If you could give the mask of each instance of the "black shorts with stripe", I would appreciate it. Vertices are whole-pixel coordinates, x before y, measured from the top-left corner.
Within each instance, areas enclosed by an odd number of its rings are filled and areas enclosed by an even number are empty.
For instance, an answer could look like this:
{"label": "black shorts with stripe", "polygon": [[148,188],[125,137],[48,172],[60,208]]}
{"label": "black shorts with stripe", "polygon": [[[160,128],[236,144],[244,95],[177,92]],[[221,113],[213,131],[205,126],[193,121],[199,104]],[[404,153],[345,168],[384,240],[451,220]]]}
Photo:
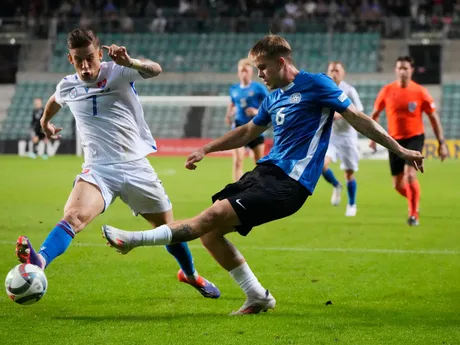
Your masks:
{"label": "black shorts with stripe", "polygon": [[230,202],[240,221],[241,225],[237,226],[236,229],[241,235],[245,236],[250,232],[253,227],[275,220],[283,218],[293,214],[299,210],[311,193],[301,184],[287,175],[282,169],[277,166],[272,164],[264,163],[257,165],[255,169],[243,175],[239,181],[228,185],[222,190],[212,197],[213,202],[226,199]]}

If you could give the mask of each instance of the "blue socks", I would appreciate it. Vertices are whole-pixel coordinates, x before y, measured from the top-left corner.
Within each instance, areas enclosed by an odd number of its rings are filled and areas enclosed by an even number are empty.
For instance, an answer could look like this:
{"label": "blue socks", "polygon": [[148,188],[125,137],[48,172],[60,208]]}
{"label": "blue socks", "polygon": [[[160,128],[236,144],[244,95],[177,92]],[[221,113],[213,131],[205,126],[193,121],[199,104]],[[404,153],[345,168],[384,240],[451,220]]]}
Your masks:
{"label": "blue socks", "polygon": [[187,277],[194,277],[195,269],[193,259],[187,243],[183,242],[184,243],[179,243],[172,245],[166,245],[166,248],[170,254],[174,256],[183,271]]}
{"label": "blue socks", "polygon": [[65,252],[69,246],[72,240],[75,236],[75,233],[72,228],[71,225],[64,220],[61,220],[52,231],[51,231],[40,249],[39,254],[41,254],[46,261],[46,267],[58,256]]}
{"label": "blue socks", "polygon": [[326,181],[333,185],[335,187],[337,187],[339,184],[338,180],[335,177],[331,169],[329,169],[325,171],[324,170],[322,174]]}
{"label": "blue socks", "polygon": [[347,182],[347,187],[349,203],[351,205],[355,205],[356,201],[356,196],[357,184],[355,179],[354,179]]}

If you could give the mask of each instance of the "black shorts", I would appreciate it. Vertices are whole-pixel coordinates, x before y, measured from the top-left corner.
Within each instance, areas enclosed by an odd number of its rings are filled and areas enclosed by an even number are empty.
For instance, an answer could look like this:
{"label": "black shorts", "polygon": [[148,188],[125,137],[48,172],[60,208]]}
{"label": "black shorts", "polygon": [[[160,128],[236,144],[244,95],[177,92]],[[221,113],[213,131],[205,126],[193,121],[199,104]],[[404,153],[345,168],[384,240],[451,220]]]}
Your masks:
{"label": "black shorts", "polygon": [[[260,135],[262,136],[260,136],[248,143],[248,144],[244,146],[251,149],[253,149],[258,146],[264,143],[264,136]],[[235,128],[239,127],[240,126],[244,125],[244,123],[235,122]]]}
{"label": "black shorts", "polygon": [[[424,146],[425,134],[421,134],[419,135],[404,139],[396,140],[399,144],[405,148],[422,152]],[[404,160],[392,152],[390,150],[389,156],[389,160],[392,177],[398,175],[404,171],[404,166],[407,165],[413,166],[412,162]]]}
{"label": "black shorts", "polygon": [[42,130],[41,128],[35,128],[32,132],[32,137],[38,136],[39,140],[44,140],[46,136]]}
{"label": "black shorts", "polygon": [[274,220],[283,218],[293,214],[299,210],[311,193],[302,185],[297,181],[291,178],[279,167],[271,164],[258,164],[255,169],[243,175],[239,181],[228,185],[222,190],[212,197],[213,203],[218,200],[222,200],[227,199],[230,203],[235,211],[241,224],[235,228],[241,235],[245,236],[251,231],[252,227],[260,225]]}

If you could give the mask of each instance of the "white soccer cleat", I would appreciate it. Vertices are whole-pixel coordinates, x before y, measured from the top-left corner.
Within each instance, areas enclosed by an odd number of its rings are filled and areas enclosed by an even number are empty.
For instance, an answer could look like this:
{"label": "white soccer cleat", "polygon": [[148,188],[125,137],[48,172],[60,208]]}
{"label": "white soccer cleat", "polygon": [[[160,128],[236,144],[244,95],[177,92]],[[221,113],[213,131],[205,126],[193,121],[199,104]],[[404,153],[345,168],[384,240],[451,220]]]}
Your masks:
{"label": "white soccer cleat", "polygon": [[231,315],[237,315],[256,314],[267,311],[270,309],[275,309],[276,301],[267,289],[263,297],[259,296],[255,297],[249,296],[241,308],[237,311],[232,312]]}
{"label": "white soccer cleat", "polygon": [[348,204],[346,210],[345,216],[349,217],[353,217],[356,216],[357,212],[357,208],[356,204],[354,205],[352,205]]}
{"label": "white soccer cleat", "polygon": [[333,187],[333,192],[331,198],[331,203],[333,206],[337,206],[340,204],[341,200],[342,184],[341,186],[340,184],[335,187]]}
{"label": "white soccer cleat", "polygon": [[128,231],[121,230],[111,226],[103,225],[102,228],[102,234],[105,239],[107,239],[107,244],[111,247],[115,248],[116,251],[121,254],[124,255],[128,254],[134,247],[131,244],[131,240],[132,234]]}

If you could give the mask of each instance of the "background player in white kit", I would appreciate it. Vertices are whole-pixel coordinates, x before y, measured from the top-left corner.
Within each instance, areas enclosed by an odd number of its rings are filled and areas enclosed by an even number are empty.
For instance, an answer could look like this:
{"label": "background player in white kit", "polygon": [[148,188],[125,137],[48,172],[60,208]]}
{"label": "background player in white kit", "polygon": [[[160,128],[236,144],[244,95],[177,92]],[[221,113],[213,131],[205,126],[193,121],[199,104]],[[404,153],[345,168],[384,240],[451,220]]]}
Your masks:
{"label": "background player in white kit", "polygon": [[[48,101],[40,124],[48,138],[57,139],[62,128],[56,128],[50,121],[62,107],[68,106],[75,118],[77,128],[80,134],[85,158],[82,173],[76,177],[73,189],[64,208],[64,217],[49,234],[38,253],[34,251],[27,237],[20,236],[17,243],[16,252],[20,261],[34,264],[44,269],[57,257],[67,249],[75,235],[82,230],[97,216],[106,210],[118,196],[128,205],[136,215],[141,214],[150,224],[157,226],[173,221],[172,206],[161,183],[146,157],[149,154],[156,151],[156,144],[144,119],[143,111],[134,86],[134,80],[153,78],[161,72],[161,66],[154,62],[137,60],[130,58],[125,47],[121,47],[114,45],[101,47],[108,51],[111,62],[101,62],[103,55],[97,36],[90,30],[75,29],[68,35],[67,44],[69,49],[68,60],[74,66],[77,73],[66,77],[57,85],[55,94]],[[178,272],[178,279],[193,286],[205,297],[216,298],[220,296],[219,290],[211,283],[197,274],[188,246],[184,243],[166,247],[177,260],[182,269]]]}
{"label": "background player in white kit", "polygon": [[[342,185],[338,182],[329,166],[331,161],[336,162],[338,158],[341,161],[340,168],[344,170],[347,183],[348,201],[345,216],[355,216],[357,212],[356,199],[356,193],[357,185],[354,174],[358,169],[359,154],[358,145],[358,135],[356,131],[339,113],[334,114],[334,120],[331,134],[330,143],[327,150],[323,169],[323,176],[329,183],[333,185],[333,191],[331,199],[331,203],[335,206],[339,205],[341,198]],[[329,63],[327,73],[344,93],[348,96],[359,112],[364,110],[358,94],[355,88],[343,80],[345,76],[345,70],[343,64],[339,61],[334,61]]]}

